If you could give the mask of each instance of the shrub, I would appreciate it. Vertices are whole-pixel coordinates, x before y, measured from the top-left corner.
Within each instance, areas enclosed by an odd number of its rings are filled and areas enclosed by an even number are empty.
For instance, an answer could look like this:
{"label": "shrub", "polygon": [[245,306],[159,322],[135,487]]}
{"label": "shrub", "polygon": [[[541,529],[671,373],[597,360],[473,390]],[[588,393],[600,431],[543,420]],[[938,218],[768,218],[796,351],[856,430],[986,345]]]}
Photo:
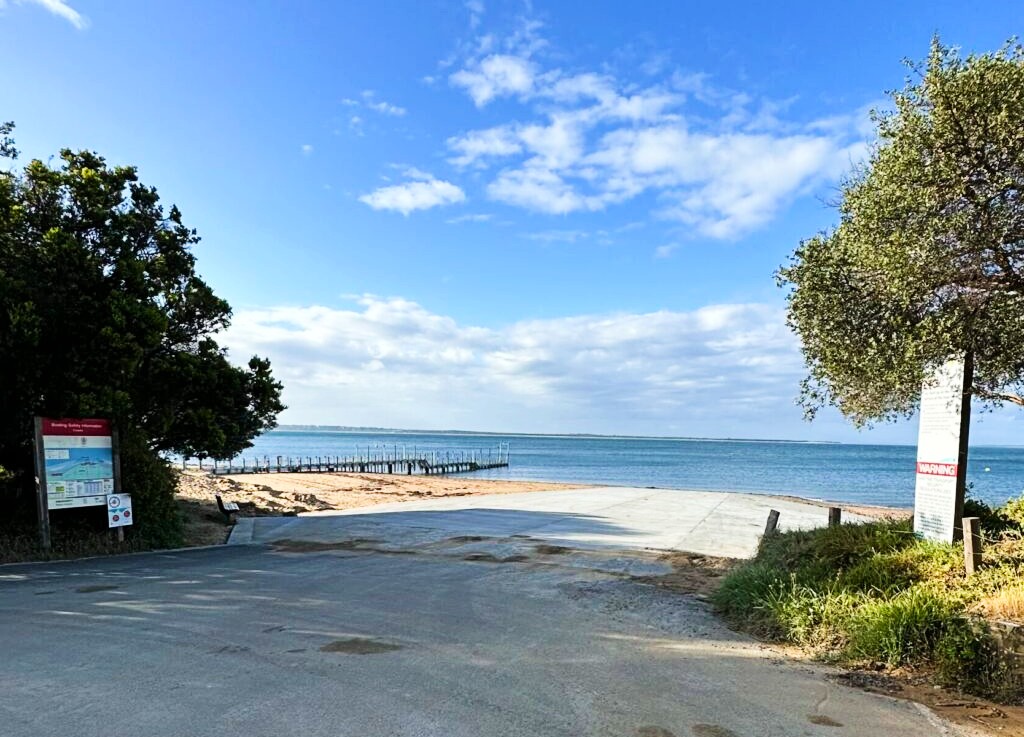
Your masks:
{"label": "shrub", "polygon": [[893,596],[864,602],[857,610],[850,621],[848,653],[851,658],[882,662],[892,666],[930,659],[935,646],[953,615],[948,604],[939,595],[920,585],[916,585]]}
{"label": "shrub", "polygon": [[789,585],[774,586],[770,591],[764,605],[786,640],[810,647],[825,654],[840,648],[845,643],[848,622],[859,605],[864,601],[864,597],[835,587],[819,590],[792,581]]}
{"label": "shrub", "polygon": [[1012,522],[1020,529],[1024,529],[1024,495],[1009,501],[997,510],[1003,517]]}
{"label": "shrub", "polygon": [[921,580],[921,575],[912,557],[897,553],[887,553],[864,559],[848,570],[840,573],[837,580],[840,586],[849,591],[876,592],[885,595],[902,590]]}
{"label": "shrub", "polygon": [[773,590],[782,583],[778,568],[771,564],[758,561],[742,565],[727,577],[713,595],[713,602],[717,609],[728,618],[759,635],[773,639],[784,636],[783,629],[770,608],[765,606],[773,594]]}
{"label": "shrub", "polygon": [[872,661],[891,666],[934,666],[942,682],[973,693],[1011,701],[1022,699],[998,656],[995,643],[984,627],[964,618],[968,611],[997,617],[1024,616],[1024,535],[1012,515],[1024,511],[1024,500],[986,513],[979,505],[970,511],[986,515],[993,528],[1005,520],[1001,533],[986,532],[985,565],[972,577],[965,577],[962,546],[922,541],[913,535],[909,521],[879,522],[776,534],[762,540],[755,558],[727,575],[712,601],[729,620],[756,634],[809,647],[818,657],[848,661]]}

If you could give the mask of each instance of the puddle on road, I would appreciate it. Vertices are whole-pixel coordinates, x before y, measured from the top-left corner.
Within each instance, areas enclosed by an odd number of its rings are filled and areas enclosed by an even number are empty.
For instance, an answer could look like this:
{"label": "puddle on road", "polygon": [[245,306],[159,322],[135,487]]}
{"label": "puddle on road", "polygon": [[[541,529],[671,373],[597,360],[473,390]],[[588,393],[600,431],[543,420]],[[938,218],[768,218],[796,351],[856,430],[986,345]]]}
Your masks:
{"label": "puddle on road", "polygon": [[364,655],[369,654],[378,654],[402,649],[402,645],[364,638],[348,638],[350,639],[337,640],[324,645],[319,649],[323,652]]}

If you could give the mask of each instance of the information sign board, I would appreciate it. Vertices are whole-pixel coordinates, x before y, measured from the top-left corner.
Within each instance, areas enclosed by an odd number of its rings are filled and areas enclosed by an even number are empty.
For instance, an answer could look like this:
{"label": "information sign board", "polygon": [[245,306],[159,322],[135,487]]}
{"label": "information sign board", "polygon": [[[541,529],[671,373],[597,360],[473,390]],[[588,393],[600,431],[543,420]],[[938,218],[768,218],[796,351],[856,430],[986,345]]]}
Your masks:
{"label": "information sign board", "polygon": [[44,483],[48,510],[107,504],[107,495],[115,492],[113,446],[110,422],[104,419],[56,419],[42,418],[40,443],[43,466],[40,483]]}

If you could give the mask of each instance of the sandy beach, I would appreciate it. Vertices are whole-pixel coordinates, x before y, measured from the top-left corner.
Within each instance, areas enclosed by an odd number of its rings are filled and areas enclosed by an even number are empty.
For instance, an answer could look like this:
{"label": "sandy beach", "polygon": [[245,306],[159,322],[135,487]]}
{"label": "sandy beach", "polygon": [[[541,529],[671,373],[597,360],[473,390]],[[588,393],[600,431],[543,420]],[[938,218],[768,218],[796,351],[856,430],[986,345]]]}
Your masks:
{"label": "sandy beach", "polygon": [[508,481],[473,478],[409,475],[322,473],[245,474],[222,476],[213,476],[204,472],[187,471],[182,474],[178,492],[179,499],[214,502],[214,494],[221,494],[225,500],[238,503],[243,516],[279,515],[335,509],[340,510],[386,503],[444,497],[528,492],[561,489],[584,488],[580,485],[543,482]]}

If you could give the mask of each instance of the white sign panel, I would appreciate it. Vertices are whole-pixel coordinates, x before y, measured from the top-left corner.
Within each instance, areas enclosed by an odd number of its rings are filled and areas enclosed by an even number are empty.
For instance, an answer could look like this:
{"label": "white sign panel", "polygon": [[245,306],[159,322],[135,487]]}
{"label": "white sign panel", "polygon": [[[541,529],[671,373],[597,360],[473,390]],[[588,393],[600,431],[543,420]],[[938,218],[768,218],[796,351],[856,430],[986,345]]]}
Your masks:
{"label": "white sign panel", "polygon": [[130,496],[126,494],[112,494],[107,496],[108,526],[112,528],[128,526],[133,524],[132,505]]}
{"label": "white sign panel", "polygon": [[940,367],[922,387],[916,473],[914,516],[914,531],[926,538],[939,541],[953,542],[956,522],[962,411],[965,366],[963,360],[952,360]]}

